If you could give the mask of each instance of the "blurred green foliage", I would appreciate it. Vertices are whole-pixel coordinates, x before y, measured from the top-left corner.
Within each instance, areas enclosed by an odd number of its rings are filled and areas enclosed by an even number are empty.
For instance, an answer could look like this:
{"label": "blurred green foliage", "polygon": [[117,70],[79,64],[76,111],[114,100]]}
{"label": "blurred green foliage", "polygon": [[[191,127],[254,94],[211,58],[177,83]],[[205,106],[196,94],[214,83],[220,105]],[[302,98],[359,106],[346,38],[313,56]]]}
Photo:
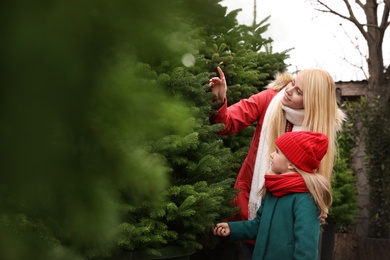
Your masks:
{"label": "blurred green foliage", "polygon": [[142,147],[145,141],[156,140],[168,134],[186,133],[192,128],[191,113],[179,102],[169,97],[157,86],[150,70],[140,74],[139,61],[136,57],[147,59],[171,56],[173,60],[179,58],[183,50],[179,45],[172,49],[171,42],[176,40],[179,31],[174,31],[176,13],[186,11],[174,1],[80,1],[46,0],[36,1],[17,0],[0,3],[1,34],[0,63],[1,87],[0,134],[1,141],[0,220],[0,259],[7,259],[62,259],[75,259],[102,253],[115,243],[115,232],[120,220],[118,207],[123,200],[136,204],[159,197],[168,184],[167,174],[168,170],[163,161]]}

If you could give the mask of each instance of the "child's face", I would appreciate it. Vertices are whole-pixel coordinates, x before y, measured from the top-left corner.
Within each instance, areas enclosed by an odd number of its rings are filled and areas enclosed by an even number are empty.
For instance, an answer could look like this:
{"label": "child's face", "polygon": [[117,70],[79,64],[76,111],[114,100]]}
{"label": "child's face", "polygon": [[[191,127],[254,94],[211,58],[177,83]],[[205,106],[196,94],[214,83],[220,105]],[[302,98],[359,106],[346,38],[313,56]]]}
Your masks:
{"label": "child's face", "polygon": [[276,147],[276,151],[270,154],[270,165],[271,171],[277,174],[286,173],[290,171],[291,171],[291,165],[292,165],[285,155],[280,151],[278,147]]}
{"label": "child's face", "polygon": [[304,108],[303,97],[303,76],[300,74],[298,74],[295,79],[290,82],[285,88],[285,91],[283,99],[281,101],[282,104],[290,108],[295,109],[302,109]]}

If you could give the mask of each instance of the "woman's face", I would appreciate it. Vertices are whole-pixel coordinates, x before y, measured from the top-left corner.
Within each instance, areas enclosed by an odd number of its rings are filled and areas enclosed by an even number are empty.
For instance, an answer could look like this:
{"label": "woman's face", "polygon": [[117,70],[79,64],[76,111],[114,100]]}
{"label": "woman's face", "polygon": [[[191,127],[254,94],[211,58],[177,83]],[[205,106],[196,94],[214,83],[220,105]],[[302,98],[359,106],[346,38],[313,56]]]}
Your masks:
{"label": "woman's face", "polygon": [[295,79],[294,79],[285,87],[285,91],[284,96],[281,102],[284,105],[290,108],[295,109],[302,109],[304,108],[303,99],[303,78],[302,73],[301,73],[297,75]]}

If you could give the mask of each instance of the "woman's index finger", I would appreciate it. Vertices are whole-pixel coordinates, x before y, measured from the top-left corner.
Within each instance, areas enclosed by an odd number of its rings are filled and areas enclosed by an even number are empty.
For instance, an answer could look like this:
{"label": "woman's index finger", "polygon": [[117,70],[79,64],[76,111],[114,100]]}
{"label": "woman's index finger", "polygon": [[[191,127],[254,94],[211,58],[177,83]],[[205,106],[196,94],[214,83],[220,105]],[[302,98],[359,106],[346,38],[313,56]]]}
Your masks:
{"label": "woman's index finger", "polygon": [[218,72],[221,79],[224,79],[224,73],[220,67],[217,67]]}

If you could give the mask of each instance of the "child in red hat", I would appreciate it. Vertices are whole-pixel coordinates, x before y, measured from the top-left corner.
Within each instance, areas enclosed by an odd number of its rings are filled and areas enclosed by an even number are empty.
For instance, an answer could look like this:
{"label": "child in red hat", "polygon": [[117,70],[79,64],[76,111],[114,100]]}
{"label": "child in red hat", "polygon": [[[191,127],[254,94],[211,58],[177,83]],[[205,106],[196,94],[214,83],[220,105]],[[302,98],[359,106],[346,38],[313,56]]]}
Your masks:
{"label": "child in red hat", "polygon": [[276,150],[270,156],[270,171],[265,176],[265,184],[261,191],[264,197],[264,201],[257,212],[257,216],[253,220],[218,223],[213,230],[213,234],[224,237],[229,236],[229,241],[256,240],[252,259],[267,259],[271,260],[280,259],[318,259],[318,244],[320,232],[320,214],[326,212],[332,201],[330,183],[326,178],[317,172],[321,161],[328,149],[328,139],[326,135],[316,132],[300,131],[298,132],[287,132],[275,140]]}

